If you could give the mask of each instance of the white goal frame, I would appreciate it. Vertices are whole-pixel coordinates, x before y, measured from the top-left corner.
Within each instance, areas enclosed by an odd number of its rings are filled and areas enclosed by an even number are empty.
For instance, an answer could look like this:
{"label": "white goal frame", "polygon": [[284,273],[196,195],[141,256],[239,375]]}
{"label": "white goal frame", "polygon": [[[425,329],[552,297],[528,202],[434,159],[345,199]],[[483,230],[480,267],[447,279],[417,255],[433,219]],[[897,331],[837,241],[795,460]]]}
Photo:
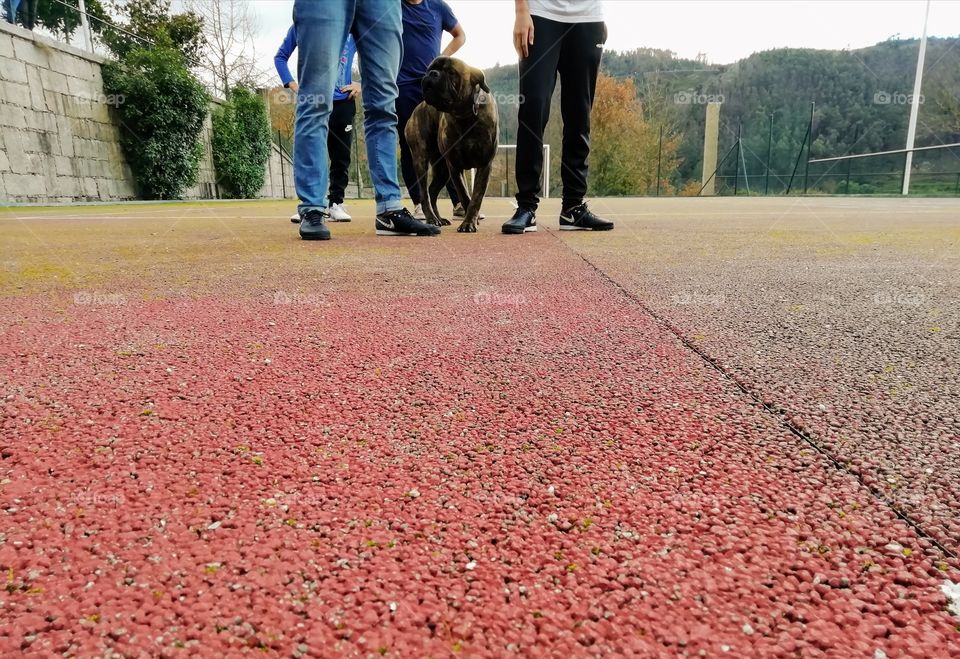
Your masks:
{"label": "white goal frame", "polygon": [[[550,198],[550,179],[551,153],[550,144],[543,144],[544,163],[542,177],[542,198]],[[498,153],[500,149],[516,150],[516,144],[498,144]],[[475,180],[475,170],[470,170],[471,191]]]}

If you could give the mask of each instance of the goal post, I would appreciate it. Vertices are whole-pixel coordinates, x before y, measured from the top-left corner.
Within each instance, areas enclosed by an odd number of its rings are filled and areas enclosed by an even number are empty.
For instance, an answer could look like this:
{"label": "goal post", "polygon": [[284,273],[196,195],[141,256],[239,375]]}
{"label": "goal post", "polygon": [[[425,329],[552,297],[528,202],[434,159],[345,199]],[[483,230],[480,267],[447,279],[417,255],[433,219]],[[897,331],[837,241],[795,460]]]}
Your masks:
{"label": "goal post", "polygon": [[[515,191],[516,149],[516,144],[499,144],[494,160],[491,177],[487,187],[487,196],[511,197]],[[551,150],[549,144],[543,144],[543,167],[541,185],[541,197],[550,198],[551,182]],[[469,177],[471,189],[475,178],[475,170],[471,170]]]}

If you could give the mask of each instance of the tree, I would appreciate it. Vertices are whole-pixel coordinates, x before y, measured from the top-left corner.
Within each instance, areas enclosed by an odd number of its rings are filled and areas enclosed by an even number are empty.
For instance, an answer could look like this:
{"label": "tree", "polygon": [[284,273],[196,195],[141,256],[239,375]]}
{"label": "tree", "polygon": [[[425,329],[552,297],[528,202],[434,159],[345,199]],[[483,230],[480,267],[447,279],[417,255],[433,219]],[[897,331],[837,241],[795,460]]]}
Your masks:
{"label": "tree", "polygon": [[156,45],[171,46],[179,51],[191,66],[197,62],[203,43],[203,23],[200,17],[189,11],[178,14],[170,14],[171,0],[112,0],[111,6],[116,18],[113,28],[104,29],[103,40],[115,55],[122,58],[135,49]]}
{"label": "tree", "polygon": [[231,90],[225,103],[212,114],[213,133],[212,142],[214,163],[219,182],[230,198],[253,199],[263,187],[266,163],[270,155],[271,145],[270,127],[265,104],[261,97],[242,87],[238,87]]}
{"label": "tree", "polygon": [[924,79],[924,89],[920,117],[921,122],[927,126],[929,130],[934,131],[946,142],[955,142],[960,141],[960,66],[941,66],[933,69]]}
{"label": "tree", "polygon": [[267,90],[268,100],[268,107],[272,131],[279,132],[283,143],[290,146],[293,140],[296,104],[296,95],[288,89],[281,87],[274,87]]}
{"label": "tree", "polygon": [[[78,0],[38,0],[35,4],[35,23],[68,41],[81,25]],[[89,19],[90,28],[96,34],[100,34],[111,25],[112,21],[101,0],[86,0],[85,6]],[[28,11],[28,3],[24,3],[20,12]]]}
{"label": "tree", "polygon": [[960,95],[955,90],[952,94],[950,90],[941,88],[936,90],[935,99],[941,112],[947,123],[947,128],[955,134],[960,133]]}
{"label": "tree", "polygon": [[196,182],[203,150],[201,140],[202,128],[208,109],[209,99],[201,83],[191,74],[178,50],[171,47],[133,49],[118,61],[105,64],[103,70],[105,94],[124,99],[116,108],[121,128],[121,145],[135,177],[141,196],[148,199],[175,199]]}
{"label": "tree", "polygon": [[224,96],[235,86],[254,88],[262,87],[267,75],[257,64],[254,42],[258,32],[258,22],[250,4],[241,0],[186,0],[187,7],[202,20],[204,44],[200,54],[198,65],[216,94]]}
{"label": "tree", "polygon": [[[639,195],[654,191],[657,185],[657,164],[660,141],[659,126],[654,126],[644,118],[632,79],[619,81],[601,74],[597,81],[597,91],[592,115],[589,189],[593,195]],[[676,154],[679,140],[669,132],[665,132],[661,157],[661,172],[672,173],[679,163]],[[661,189],[669,189],[665,181],[661,181]]]}

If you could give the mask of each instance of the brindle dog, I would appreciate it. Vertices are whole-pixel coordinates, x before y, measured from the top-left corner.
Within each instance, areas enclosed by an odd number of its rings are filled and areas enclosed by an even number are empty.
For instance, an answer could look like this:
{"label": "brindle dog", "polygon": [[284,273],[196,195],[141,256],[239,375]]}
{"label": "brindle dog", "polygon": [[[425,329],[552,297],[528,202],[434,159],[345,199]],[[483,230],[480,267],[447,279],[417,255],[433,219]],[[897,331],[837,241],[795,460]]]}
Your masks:
{"label": "brindle dog", "polygon": [[[458,228],[458,232],[476,232],[480,210],[496,153],[499,133],[497,107],[484,78],[483,72],[455,58],[438,57],[431,64],[421,84],[425,100],[418,105],[405,128],[405,136],[410,148],[417,177],[426,193],[421,205],[428,222],[435,225],[449,225],[449,221],[440,217],[436,205],[439,192],[451,178],[466,212],[465,218]],[[463,171],[477,169],[472,192],[468,193],[463,177]],[[429,186],[424,185],[432,168]]]}

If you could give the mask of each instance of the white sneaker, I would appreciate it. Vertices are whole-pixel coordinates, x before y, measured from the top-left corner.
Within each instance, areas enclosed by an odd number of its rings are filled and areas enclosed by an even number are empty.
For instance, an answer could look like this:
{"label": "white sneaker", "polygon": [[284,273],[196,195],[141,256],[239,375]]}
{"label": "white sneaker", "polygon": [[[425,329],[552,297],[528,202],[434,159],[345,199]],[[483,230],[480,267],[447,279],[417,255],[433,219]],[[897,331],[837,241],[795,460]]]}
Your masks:
{"label": "white sneaker", "polygon": [[421,221],[425,221],[426,219],[425,215],[420,204],[417,204],[414,209],[412,214],[414,219]]}
{"label": "white sneaker", "polygon": [[330,216],[330,220],[336,222],[349,222],[353,219],[347,212],[342,203],[331,205],[328,211]]}
{"label": "white sneaker", "polygon": [[290,217],[290,221],[293,223],[300,223],[301,219],[301,218],[298,212],[293,214]]}

